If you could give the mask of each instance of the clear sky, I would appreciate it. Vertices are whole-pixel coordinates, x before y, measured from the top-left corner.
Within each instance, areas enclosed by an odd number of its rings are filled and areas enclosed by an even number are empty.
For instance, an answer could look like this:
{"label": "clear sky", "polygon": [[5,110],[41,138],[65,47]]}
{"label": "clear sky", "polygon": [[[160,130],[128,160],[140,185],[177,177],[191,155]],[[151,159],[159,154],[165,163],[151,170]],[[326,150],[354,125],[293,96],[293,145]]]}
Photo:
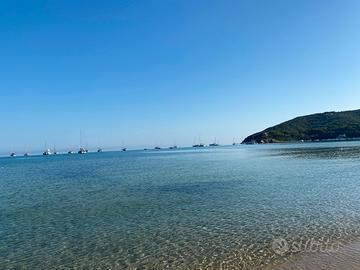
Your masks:
{"label": "clear sky", "polygon": [[190,146],[199,135],[206,144],[216,137],[223,144],[232,142],[233,136],[238,141],[245,136],[298,115],[335,110],[360,109],[360,0],[262,0],[216,0],[91,0],[39,0],[35,1],[1,0],[0,5],[0,152],[43,150],[45,141],[50,146],[56,145],[58,149],[78,148],[79,132],[83,131],[83,140],[91,147],[138,147],[174,144]]}

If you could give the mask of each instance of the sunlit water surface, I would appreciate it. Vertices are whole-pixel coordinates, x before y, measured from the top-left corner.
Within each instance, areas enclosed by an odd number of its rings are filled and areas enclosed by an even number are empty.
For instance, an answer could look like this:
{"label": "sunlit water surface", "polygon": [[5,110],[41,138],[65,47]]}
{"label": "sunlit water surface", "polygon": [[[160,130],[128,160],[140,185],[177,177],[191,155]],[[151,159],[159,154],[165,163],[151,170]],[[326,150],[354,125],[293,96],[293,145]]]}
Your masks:
{"label": "sunlit water surface", "polygon": [[333,243],[348,243],[358,238],[360,229],[360,144],[354,142],[332,143],[244,146],[197,149],[96,153],[84,155],[66,155],[42,157],[0,158],[0,269],[223,269],[251,269],[281,263],[306,250],[294,250],[288,247],[280,252],[274,244],[274,240],[283,239],[289,244],[313,239]]}

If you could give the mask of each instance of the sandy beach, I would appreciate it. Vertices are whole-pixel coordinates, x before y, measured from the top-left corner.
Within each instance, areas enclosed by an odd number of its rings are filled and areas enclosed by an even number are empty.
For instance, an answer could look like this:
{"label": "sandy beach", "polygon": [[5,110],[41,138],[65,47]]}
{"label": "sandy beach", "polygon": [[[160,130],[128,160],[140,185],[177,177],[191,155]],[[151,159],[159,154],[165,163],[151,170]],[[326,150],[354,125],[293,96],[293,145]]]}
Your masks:
{"label": "sandy beach", "polygon": [[278,266],[273,266],[265,269],[270,270],[356,270],[360,269],[360,241],[341,247],[337,252],[329,252],[307,253],[299,256],[289,261]]}

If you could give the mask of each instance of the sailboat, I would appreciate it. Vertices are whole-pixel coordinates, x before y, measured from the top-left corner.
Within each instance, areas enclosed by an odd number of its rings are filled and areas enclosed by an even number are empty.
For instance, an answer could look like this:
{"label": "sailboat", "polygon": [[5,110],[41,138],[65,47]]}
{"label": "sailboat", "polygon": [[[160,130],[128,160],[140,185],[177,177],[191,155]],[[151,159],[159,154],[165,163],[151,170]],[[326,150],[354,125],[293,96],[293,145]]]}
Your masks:
{"label": "sailboat", "polygon": [[216,138],[215,138],[213,143],[209,144],[209,146],[214,147],[215,146],[219,146],[219,144],[217,142]]}
{"label": "sailboat", "polygon": [[124,140],[122,140],[122,146],[121,151],[125,152],[126,150],[127,152],[127,147],[126,149]]}
{"label": "sailboat", "polygon": [[98,147],[97,152],[99,153],[103,152],[103,150],[100,146],[100,140],[99,137],[97,141]]}
{"label": "sailboat", "polygon": [[26,157],[30,155],[30,154],[27,150],[28,150],[27,147],[25,147],[26,151],[25,152],[23,156]]}
{"label": "sailboat", "polygon": [[85,148],[81,147],[80,148],[78,152],[78,154],[83,154],[87,153],[87,150]]}
{"label": "sailboat", "polygon": [[52,153],[48,147],[47,149],[47,144],[45,141],[45,151],[43,153],[44,156],[51,155]]}
{"label": "sailboat", "polygon": [[[205,147],[205,146],[201,141],[200,136],[199,139],[199,143],[198,144],[194,143],[195,144],[191,147],[198,148]],[[196,141],[196,140],[197,139],[193,140]]]}
{"label": "sailboat", "polygon": [[51,149],[46,149],[43,153],[43,155],[47,156],[45,155],[51,155],[52,154],[50,150]]}
{"label": "sailboat", "polygon": [[16,157],[16,153],[14,152],[9,155],[12,157]]}
{"label": "sailboat", "polygon": [[233,142],[232,145],[235,146],[236,145],[235,140],[235,138],[233,138]]}
{"label": "sailboat", "polygon": [[86,148],[82,147],[82,132],[80,129],[80,148],[78,152],[78,154],[83,154],[88,153],[88,150]]}
{"label": "sailboat", "polygon": [[195,148],[202,147],[205,147],[205,145],[201,143],[200,144],[196,144],[192,146]]}
{"label": "sailboat", "polygon": [[174,146],[170,146],[169,149],[177,149],[178,147],[175,141],[173,145]]}

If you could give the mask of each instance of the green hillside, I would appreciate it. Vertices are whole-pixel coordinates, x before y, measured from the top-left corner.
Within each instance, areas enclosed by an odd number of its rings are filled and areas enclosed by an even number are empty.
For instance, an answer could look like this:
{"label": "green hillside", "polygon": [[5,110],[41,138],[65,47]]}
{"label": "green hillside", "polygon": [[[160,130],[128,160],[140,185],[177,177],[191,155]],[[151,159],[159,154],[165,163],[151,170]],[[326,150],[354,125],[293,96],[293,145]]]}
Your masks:
{"label": "green hillside", "polygon": [[360,110],[354,110],[356,111],[330,112],[322,113],[299,117],[294,119],[269,128],[261,132],[253,134],[245,139],[242,143],[270,143],[285,142],[302,141],[300,140],[309,141],[326,140],[345,139],[360,138]]}

